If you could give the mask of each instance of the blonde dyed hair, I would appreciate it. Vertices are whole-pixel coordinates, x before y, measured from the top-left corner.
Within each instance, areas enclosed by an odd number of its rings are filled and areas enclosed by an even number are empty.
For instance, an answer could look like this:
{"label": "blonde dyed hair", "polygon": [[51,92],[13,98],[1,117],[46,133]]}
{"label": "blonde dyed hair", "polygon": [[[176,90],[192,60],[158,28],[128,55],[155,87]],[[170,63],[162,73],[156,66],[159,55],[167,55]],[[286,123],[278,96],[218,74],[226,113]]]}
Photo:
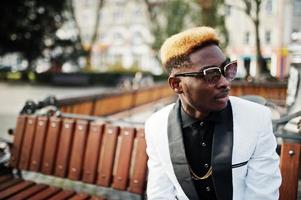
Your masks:
{"label": "blonde dyed hair", "polygon": [[194,27],[174,35],[166,39],[162,46],[160,50],[161,60],[165,70],[169,73],[171,72],[172,68],[176,68],[188,66],[190,63],[189,55],[198,49],[211,44],[219,45],[219,39],[215,30],[210,27],[203,26],[201,27]]}

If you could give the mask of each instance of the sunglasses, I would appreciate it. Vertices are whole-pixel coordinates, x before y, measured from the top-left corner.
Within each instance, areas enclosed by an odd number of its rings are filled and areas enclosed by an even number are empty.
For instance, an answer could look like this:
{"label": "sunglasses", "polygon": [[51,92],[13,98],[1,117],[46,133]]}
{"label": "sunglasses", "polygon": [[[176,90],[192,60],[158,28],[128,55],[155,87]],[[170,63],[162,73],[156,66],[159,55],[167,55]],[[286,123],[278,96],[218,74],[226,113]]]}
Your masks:
{"label": "sunglasses", "polygon": [[230,62],[227,60],[219,66],[207,66],[204,70],[197,72],[196,72],[177,73],[173,76],[177,77],[181,76],[186,77],[190,77],[203,78],[207,83],[212,84],[216,84],[220,79],[222,74],[228,81],[232,81],[236,76],[237,70],[237,60]]}

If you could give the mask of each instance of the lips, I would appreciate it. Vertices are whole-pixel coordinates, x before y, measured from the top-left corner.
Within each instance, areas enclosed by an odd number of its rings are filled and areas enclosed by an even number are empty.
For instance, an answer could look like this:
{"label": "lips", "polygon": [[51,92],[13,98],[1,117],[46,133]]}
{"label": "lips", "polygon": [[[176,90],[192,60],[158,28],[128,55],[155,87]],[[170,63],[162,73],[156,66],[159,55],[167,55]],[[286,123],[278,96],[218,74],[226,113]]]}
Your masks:
{"label": "lips", "polygon": [[229,91],[231,90],[227,89],[221,92],[215,96],[215,99],[222,99],[228,97],[229,93]]}

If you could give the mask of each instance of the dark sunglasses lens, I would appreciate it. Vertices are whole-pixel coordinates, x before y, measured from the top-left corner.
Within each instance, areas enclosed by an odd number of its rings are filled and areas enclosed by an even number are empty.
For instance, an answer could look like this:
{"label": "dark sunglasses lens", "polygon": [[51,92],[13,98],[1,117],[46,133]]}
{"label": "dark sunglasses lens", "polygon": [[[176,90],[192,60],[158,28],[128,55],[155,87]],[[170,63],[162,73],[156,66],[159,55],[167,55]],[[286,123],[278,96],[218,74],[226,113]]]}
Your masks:
{"label": "dark sunglasses lens", "polygon": [[206,71],[206,75],[204,77],[206,81],[210,84],[214,84],[215,83],[220,79],[221,75],[221,73],[219,69],[215,68],[213,69],[209,69]]}
{"label": "dark sunglasses lens", "polygon": [[224,71],[224,75],[227,80],[231,81],[236,77],[237,69],[237,62],[232,62],[234,63],[229,63],[229,64],[225,66]]}

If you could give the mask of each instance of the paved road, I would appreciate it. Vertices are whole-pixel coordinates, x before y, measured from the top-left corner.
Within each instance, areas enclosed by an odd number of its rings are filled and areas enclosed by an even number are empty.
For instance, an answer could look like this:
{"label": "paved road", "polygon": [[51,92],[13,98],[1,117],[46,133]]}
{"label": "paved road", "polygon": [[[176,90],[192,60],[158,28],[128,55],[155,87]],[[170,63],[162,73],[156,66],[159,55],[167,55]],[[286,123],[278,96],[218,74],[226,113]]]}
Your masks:
{"label": "paved road", "polygon": [[114,90],[114,88],[96,86],[90,87],[62,87],[54,86],[56,87],[47,86],[43,86],[32,84],[16,83],[12,83],[0,82],[0,137],[9,138],[6,133],[9,128],[15,128],[16,118],[18,114],[24,105],[26,101],[30,99],[35,101],[39,101],[44,99],[50,95],[55,95],[58,99],[66,97],[70,97],[86,95],[95,94],[100,94],[105,92]]}

